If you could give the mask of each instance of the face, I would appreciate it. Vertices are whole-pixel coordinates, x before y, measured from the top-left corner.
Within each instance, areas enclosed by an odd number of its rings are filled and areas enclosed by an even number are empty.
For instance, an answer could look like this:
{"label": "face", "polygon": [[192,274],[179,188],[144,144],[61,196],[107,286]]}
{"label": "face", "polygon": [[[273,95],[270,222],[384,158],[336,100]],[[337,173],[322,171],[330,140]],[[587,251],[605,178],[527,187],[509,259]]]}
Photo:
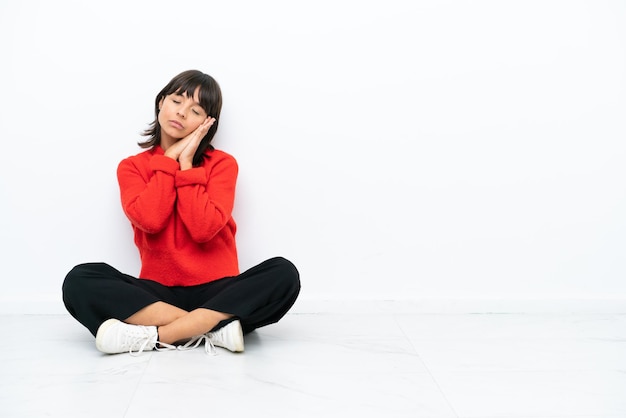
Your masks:
{"label": "face", "polygon": [[161,128],[161,140],[170,143],[174,142],[185,137],[194,131],[208,116],[199,103],[198,96],[199,87],[195,92],[193,97],[189,97],[185,95],[175,94],[168,95],[160,101],[159,108],[158,122]]}

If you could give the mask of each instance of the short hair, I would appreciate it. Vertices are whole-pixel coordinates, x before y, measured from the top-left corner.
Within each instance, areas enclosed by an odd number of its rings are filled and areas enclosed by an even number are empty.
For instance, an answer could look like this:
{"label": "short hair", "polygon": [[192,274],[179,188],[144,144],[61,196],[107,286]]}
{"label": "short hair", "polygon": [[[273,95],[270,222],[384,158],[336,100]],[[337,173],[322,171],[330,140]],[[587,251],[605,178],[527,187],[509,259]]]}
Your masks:
{"label": "short hair", "polygon": [[222,105],[222,98],[220,86],[213,77],[198,70],[187,70],[174,77],[157,95],[155,101],[155,119],[141,135],[149,137],[146,141],[137,143],[141,148],[148,148],[161,144],[161,128],[158,122],[159,106],[162,99],[171,94],[178,94],[193,97],[196,90],[199,86],[199,101],[201,106],[208,116],[215,118],[215,121],[201,141],[193,158],[193,166],[196,167],[202,164],[204,158],[209,158],[206,152],[215,149],[211,144],[218,127],[220,114]]}

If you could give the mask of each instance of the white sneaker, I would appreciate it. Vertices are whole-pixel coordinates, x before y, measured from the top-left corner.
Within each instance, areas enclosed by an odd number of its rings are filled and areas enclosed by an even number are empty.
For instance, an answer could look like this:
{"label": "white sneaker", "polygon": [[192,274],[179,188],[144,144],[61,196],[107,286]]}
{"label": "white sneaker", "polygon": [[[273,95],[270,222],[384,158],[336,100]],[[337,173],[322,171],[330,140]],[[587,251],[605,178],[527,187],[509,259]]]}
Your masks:
{"label": "white sneaker", "polygon": [[178,346],[177,349],[182,351],[193,349],[199,346],[204,340],[205,344],[205,350],[207,354],[216,355],[215,346],[225,348],[233,352],[244,352],[244,344],[242,328],[239,320],[234,320],[223,327],[213,332],[209,332],[192,338],[189,342],[182,346]]}
{"label": "white sneaker", "polygon": [[209,332],[207,335],[209,340],[213,345],[227,349],[232,352],[244,352],[244,339],[241,324],[239,320],[234,320],[223,327],[213,332]]}
{"label": "white sneaker", "polygon": [[116,319],[110,319],[102,323],[98,330],[96,336],[96,345],[97,349],[104,353],[112,354],[128,352],[132,355],[140,354],[143,350],[151,350],[155,348],[158,335],[156,326],[144,326],[127,324]]}

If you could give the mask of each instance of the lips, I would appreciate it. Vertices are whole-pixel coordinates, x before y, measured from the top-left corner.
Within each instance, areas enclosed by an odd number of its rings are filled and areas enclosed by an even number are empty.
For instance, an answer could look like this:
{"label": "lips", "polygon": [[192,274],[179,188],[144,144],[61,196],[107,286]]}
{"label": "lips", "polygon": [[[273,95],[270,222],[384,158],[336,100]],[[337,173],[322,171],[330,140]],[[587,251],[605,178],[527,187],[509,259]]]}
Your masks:
{"label": "lips", "polygon": [[184,128],[182,124],[179,122],[175,120],[168,120],[169,124],[175,128],[179,129],[183,129]]}

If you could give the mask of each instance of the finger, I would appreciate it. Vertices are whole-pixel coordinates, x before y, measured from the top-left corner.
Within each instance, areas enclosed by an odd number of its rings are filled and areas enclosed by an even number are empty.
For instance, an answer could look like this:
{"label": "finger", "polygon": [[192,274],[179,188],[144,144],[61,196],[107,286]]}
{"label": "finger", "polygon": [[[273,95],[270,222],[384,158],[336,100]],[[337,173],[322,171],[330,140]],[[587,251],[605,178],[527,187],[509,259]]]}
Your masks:
{"label": "finger", "polygon": [[206,118],[201,125],[200,124],[196,130],[195,129],[194,135],[196,140],[201,140],[206,134],[215,121],[215,119],[213,118]]}
{"label": "finger", "polygon": [[204,124],[208,127],[206,128],[208,128],[214,124],[216,120],[215,118],[208,116],[203,123]]}
{"label": "finger", "polygon": [[207,132],[210,127],[213,123],[214,119],[212,121],[211,118],[207,118],[200,124],[196,130],[196,132],[199,132],[204,131],[203,135]]}

